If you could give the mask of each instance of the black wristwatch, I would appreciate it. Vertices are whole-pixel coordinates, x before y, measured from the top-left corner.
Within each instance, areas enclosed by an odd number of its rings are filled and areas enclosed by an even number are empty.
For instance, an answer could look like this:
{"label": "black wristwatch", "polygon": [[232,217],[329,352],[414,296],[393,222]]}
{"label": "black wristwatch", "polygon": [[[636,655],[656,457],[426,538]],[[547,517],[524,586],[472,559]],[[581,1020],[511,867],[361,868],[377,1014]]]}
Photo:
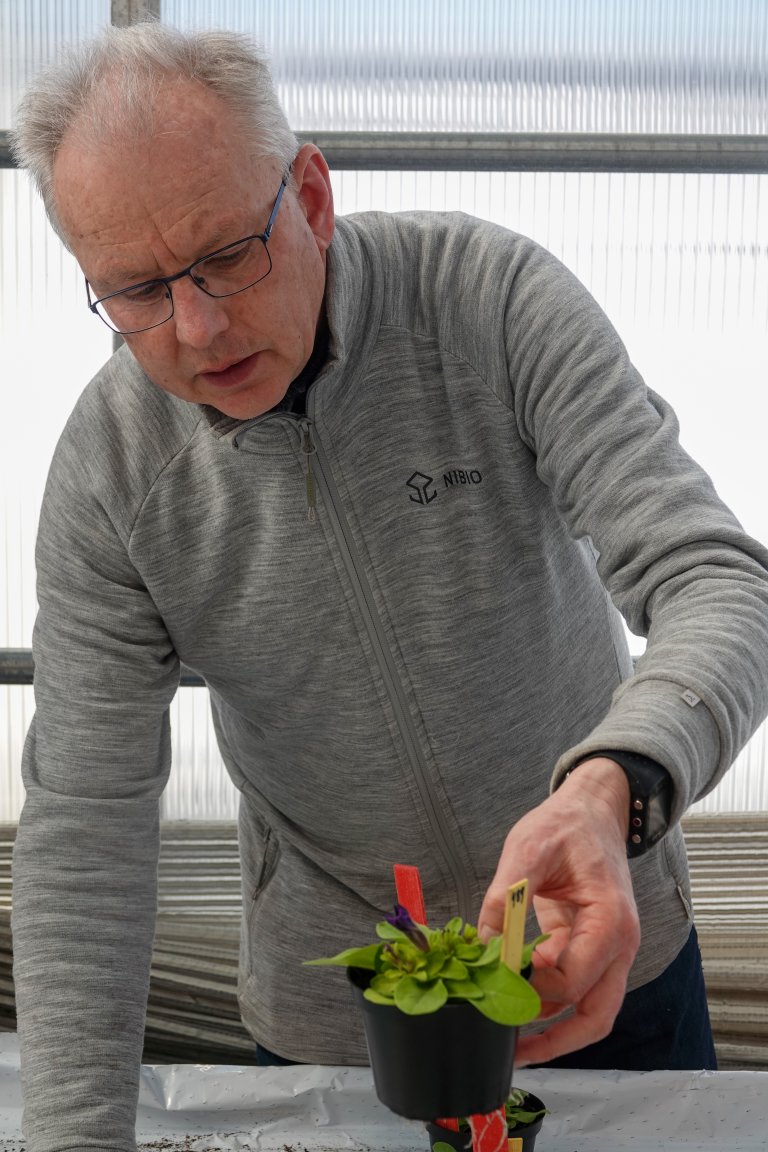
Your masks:
{"label": "black wristwatch", "polygon": [[600,757],[611,759],[623,769],[628,780],[630,793],[629,831],[627,841],[627,856],[632,858],[641,856],[661,840],[669,826],[672,798],[672,781],[668,772],[655,761],[643,755],[629,751],[602,750],[591,753],[578,763]]}

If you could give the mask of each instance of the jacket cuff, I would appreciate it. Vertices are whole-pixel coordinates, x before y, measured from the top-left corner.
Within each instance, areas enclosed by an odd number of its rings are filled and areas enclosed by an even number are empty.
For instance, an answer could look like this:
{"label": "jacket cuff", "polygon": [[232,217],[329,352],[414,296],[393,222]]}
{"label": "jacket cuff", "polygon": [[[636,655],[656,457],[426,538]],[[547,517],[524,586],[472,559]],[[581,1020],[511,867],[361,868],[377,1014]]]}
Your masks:
{"label": "jacket cuff", "polygon": [[610,748],[632,752],[646,756],[668,771],[673,781],[673,798],[670,825],[676,823],[691,804],[715,786],[729,765],[720,763],[721,747],[718,731],[711,712],[703,700],[690,690],[668,680],[629,679],[616,691],[611,709],[606,716],[586,738],[563,754],[558,760],[551,778],[550,791],[556,790],[569,770],[589,756]]}

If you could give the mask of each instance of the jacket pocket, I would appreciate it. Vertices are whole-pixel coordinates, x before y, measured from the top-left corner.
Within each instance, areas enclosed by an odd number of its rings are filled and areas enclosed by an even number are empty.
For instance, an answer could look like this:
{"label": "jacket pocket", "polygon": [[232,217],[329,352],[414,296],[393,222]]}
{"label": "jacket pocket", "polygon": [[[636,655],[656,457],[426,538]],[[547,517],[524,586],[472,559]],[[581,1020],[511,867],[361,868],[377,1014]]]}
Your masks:
{"label": "jacket pocket", "polygon": [[258,916],[262,899],[276,873],[280,858],[280,842],[273,828],[254,815],[252,808],[245,821],[242,814],[239,823],[243,912],[243,930],[241,934],[241,971],[250,974],[255,943],[258,932]]}
{"label": "jacket pocket", "polygon": [[689,921],[693,922],[693,905],[687,857],[682,829],[678,826],[662,839],[662,845],[667,871],[674,881],[678,895]]}

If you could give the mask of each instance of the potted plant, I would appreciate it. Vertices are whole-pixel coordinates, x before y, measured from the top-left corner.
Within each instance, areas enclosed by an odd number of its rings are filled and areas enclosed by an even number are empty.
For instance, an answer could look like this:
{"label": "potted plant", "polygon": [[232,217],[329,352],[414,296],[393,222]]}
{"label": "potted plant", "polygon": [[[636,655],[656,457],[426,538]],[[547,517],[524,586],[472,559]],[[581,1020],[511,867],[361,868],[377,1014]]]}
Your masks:
{"label": "potted plant", "polygon": [[[536,1137],[541,1128],[547,1110],[541,1100],[535,1095],[522,1089],[512,1088],[504,1105],[507,1130],[508,1152],[534,1152]],[[436,1121],[427,1124],[431,1152],[467,1152],[472,1148],[473,1136],[470,1120],[463,1117],[454,1122]]]}
{"label": "potted plant", "polygon": [[[541,1000],[527,979],[502,963],[500,937],[482,943],[475,927],[456,917],[439,930],[414,922],[404,906],[397,904],[394,913],[376,926],[377,942],[307,963],[345,966],[362,1014],[376,1092],[381,1101],[400,1116],[428,1121],[444,1116],[454,1117],[490,1113],[501,1107],[509,1094],[518,1026],[537,1017]],[[524,948],[522,964],[525,971],[542,936]]]}

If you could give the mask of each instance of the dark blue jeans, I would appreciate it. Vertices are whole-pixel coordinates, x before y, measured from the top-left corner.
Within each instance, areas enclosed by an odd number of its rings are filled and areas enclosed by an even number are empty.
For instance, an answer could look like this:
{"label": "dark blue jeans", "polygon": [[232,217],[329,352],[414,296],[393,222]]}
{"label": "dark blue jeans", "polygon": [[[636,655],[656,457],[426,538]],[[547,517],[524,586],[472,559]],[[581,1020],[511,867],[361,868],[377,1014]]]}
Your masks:
{"label": "dark blue jeans", "polygon": [[717,1066],[696,930],[692,928],[686,944],[676,959],[657,979],[627,994],[610,1034],[605,1039],[578,1051],[556,1059],[542,1066],[587,1069],[616,1069],[642,1071],[663,1070],[716,1070]]}
{"label": "dark blue jeans", "polygon": [[[609,1036],[601,1041],[542,1066],[584,1069],[615,1069],[639,1071],[716,1069],[717,1063],[712,1036],[697,935],[692,927],[688,941],[676,959],[659,977],[627,995]],[[256,1065],[288,1065],[292,1063],[257,1044]]]}

